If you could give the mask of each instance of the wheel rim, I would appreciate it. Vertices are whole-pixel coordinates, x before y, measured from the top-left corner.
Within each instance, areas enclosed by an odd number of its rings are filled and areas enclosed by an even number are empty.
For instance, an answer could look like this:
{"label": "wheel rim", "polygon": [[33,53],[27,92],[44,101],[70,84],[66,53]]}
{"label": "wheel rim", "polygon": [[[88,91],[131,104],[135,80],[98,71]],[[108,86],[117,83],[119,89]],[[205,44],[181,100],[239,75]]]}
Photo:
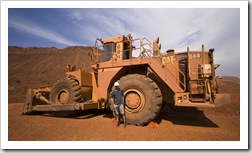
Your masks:
{"label": "wheel rim", "polygon": [[129,113],[136,113],[141,111],[144,107],[145,103],[145,99],[144,94],[140,91],[136,89],[129,89],[124,92],[125,94],[125,111]]}
{"label": "wheel rim", "polygon": [[70,96],[69,95],[69,91],[65,89],[62,89],[58,92],[56,102],[59,103],[63,104],[67,104],[69,101]]}

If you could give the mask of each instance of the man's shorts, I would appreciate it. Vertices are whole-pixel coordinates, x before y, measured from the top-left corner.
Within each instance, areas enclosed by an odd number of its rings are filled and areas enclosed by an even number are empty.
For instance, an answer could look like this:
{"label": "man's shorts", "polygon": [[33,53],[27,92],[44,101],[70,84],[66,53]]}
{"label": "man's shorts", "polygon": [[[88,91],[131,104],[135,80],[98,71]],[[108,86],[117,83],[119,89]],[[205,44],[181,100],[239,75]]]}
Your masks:
{"label": "man's shorts", "polygon": [[123,115],[124,115],[124,104],[116,105],[114,103],[114,107],[116,115],[119,115],[119,113]]}

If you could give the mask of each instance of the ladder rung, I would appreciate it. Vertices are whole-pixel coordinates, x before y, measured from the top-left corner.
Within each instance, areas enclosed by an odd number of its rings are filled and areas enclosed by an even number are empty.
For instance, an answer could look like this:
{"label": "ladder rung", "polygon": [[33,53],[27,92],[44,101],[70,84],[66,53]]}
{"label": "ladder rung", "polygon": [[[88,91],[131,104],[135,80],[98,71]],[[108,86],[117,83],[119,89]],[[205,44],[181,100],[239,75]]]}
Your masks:
{"label": "ladder rung", "polygon": [[191,98],[190,100],[194,102],[205,102],[205,99],[201,98]]}

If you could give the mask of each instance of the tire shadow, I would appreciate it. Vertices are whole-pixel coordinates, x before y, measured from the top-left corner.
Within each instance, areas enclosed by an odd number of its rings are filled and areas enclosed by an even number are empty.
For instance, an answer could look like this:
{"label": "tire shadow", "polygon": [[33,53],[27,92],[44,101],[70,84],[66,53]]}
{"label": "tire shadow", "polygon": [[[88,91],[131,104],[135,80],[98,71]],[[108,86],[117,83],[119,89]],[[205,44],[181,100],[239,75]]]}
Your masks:
{"label": "tire shadow", "polygon": [[[158,124],[161,124],[162,120],[166,120],[171,122],[172,124],[190,126],[209,127],[213,127],[217,128],[220,127],[205,116],[203,111],[197,110],[197,108],[183,107],[176,107],[165,105],[164,104],[160,113],[154,121]],[[102,110],[92,109],[94,110],[78,111],[74,112],[71,116],[63,116],[59,118],[78,119],[88,119],[102,115],[103,118],[107,118],[112,119],[114,118],[113,112],[108,109]],[[44,114],[43,115],[43,116],[52,117],[59,117],[52,114],[46,114],[48,113]]]}
{"label": "tire shadow", "polygon": [[166,120],[171,122],[174,124],[179,125],[192,126],[207,127],[211,127],[218,128],[219,126],[212,121],[206,117],[203,111],[197,110],[197,108],[189,107],[176,107],[165,105],[164,106],[161,111],[161,112],[158,116],[154,121],[158,123],[159,124],[163,121],[161,120]]}
{"label": "tire shadow", "polygon": [[[77,119],[88,119],[102,115],[105,116],[107,113],[109,117],[110,116],[112,117],[110,118],[113,118],[113,115],[111,111],[111,116],[110,114],[110,112],[106,110],[102,110],[92,109],[91,110],[79,111],[63,112],[56,112],[58,113],[57,115],[53,113],[45,112],[46,113],[34,114],[36,115],[40,115],[48,117],[59,118]],[[63,115],[58,115],[58,114],[62,114]]]}

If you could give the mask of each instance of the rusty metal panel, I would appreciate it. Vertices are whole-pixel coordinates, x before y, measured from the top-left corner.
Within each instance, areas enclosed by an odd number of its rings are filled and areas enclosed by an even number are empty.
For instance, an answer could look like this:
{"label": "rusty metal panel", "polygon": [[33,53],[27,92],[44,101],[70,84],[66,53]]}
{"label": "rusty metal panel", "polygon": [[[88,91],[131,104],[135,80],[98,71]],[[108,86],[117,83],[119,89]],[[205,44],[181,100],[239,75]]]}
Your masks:
{"label": "rusty metal panel", "polygon": [[94,109],[98,109],[98,105],[100,105],[96,102],[90,101],[86,101],[88,102],[80,103],[76,104],[75,109],[78,110],[85,110]]}
{"label": "rusty metal panel", "polygon": [[116,46],[116,60],[123,60],[123,52],[124,54],[123,49],[123,42],[119,42],[121,43],[117,43]]}
{"label": "rusty metal panel", "polygon": [[82,72],[81,70],[81,85],[84,86],[91,86],[89,87],[93,86],[92,81],[92,74],[83,70]]}
{"label": "rusty metal panel", "polygon": [[79,82],[81,85],[81,70],[76,70],[78,71],[70,71],[65,73],[69,76],[74,76]]}
{"label": "rusty metal panel", "polygon": [[93,73],[92,74],[92,87],[93,85],[92,90],[92,100],[94,101],[98,101],[98,96],[99,98],[98,91],[98,84],[96,76],[97,78],[97,74]]}
{"label": "rusty metal panel", "polygon": [[[150,63],[152,58],[151,57],[148,57],[144,58],[137,58],[124,60],[112,61],[105,62],[101,63],[99,63],[99,67],[100,69],[107,68],[120,67],[134,65],[141,65]],[[95,67],[94,64],[93,67]]]}
{"label": "rusty metal panel", "polygon": [[122,67],[118,67],[114,68],[100,69],[98,71],[98,92],[99,98],[97,99],[102,100],[107,100],[107,97],[108,93],[107,95],[108,88],[112,79]]}
{"label": "rusty metal panel", "polygon": [[73,104],[69,104],[61,105],[54,104],[50,105],[38,105],[34,106],[32,110],[37,111],[71,111],[76,110],[75,107],[75,105]]}
{"label": "rusty metal panel", "polygon": [[196,80],[194,81],[190,81],[189,83],[190,89],[190,93],[193,94],[203,94],[204,93],[204,89],[203,91],[204,88],[203,89],[204,84],[204,83],[205,82]]}
{"label": "rusty metal panel", "polygon": [[84,101],[91,100],[92,98],[92,87],[83,86],[81,87],[82,99]]}
{"label": "rusty metal panel", "polygon": [[69,104],[62,105],[60,104],[44,105],[38,105],[34,106],[32,110],[35,111],[43,111],[47,112],[47,111],[51,112],[56,111],[68,111],[81,110],[98,109],[100,104],[101,106],[103,105],[96,102],[90,101],[88,101],[83,103]]}
{"label": "rusty metal panel", "polygon": [[80,70],[80,69],[76,71],[67,72],[65,73],[69,76],[73,76],[78,80],[80,85],[85,86],[90,86],[91,88],[92,84],[92,74],[88,72],[84,71],[86,70]]}
{"label": "rusty metal panel", "polygon": [[215,105],[213,103],[207,102],[201,99],[201,101],[193,102],[192,103],[189,99],[189,94],[188,92],[186,93],[176,93],[174,96],[175,106],[190,107],[215,107]]}
{"label": "rusty metal panel", "polygon": [[48,87],[41,87],[35,88],[32,90],[36,93],[50,93],[50,92],[52,88],[51,86],[46,86]]}
{"label": "rusty metal panel", "polygon": [[176,93],[174,97],[175,103],[176,106],[191,107],[219,107],[225,105],[230,104],[230,95],[228,94],[216,94],[215,96],[214,103],[207,102],[202,100],[203,101],[191,102],[190,101],[182,102],[184,101],[180,102],[178,101],[178,97],[183,97],[184,93]]}
{"label": "rusty metal panel", "polygon": [[190,59],[190,79],[193,80],[198,80],[199,78],[199,69],[200,71],[199,67],[200,69],[201,59]]}
{"label": "rusty metal panel", "polygon": [[174,98],[175,105],[179,106],[183,104],[189,104],[190,103],[189,98],[189,93],[187,92],[183,93],[175,93]]}

